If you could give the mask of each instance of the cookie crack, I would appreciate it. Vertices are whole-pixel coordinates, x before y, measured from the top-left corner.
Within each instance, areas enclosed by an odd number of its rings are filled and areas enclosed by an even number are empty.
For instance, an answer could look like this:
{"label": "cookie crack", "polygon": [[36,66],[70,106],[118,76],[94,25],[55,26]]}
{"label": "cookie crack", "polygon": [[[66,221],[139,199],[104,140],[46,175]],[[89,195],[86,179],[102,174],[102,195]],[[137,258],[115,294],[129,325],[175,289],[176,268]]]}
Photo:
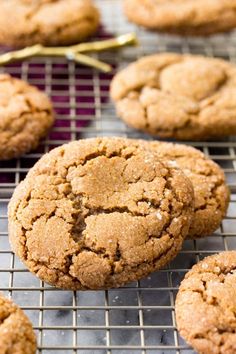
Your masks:
{"label": "cookie crack", "polygon": [[[129,265],[129,271],[133,269],[138,269],[144,265],[146,265],[154,267],[154,265],[160,261],[161,259],[162,258],[168,255],[168,254],[172,248],[172,246],[169,247],[169,248],[164,251],[166,252],[162,252],[158,257],[154,258],[151,262],[149,261],[143,261],[141,264]],[[114,272],[114,274],[112,273],[109,275],[114,275],[114,276],[118,273]],[[123,266],[127,265],[127,263],[126,262]],[[115,263],[113,265],[115,268]],[[122,260],[123,261],[124,261],[123,257]]]}
{"label": "cookie crack", "polygon": [[[170,132],[177,133],[177,132],[187,128],[191,126],[192,121],[194,117],[198,117],[196,115],[188,114],[188,117],[182,125],[178,127],[174,127],[170,125],[168,129],[165,129],[160,126],[156,127],[155,130],[157,131],[165,134]],[[153,127],[151,127],[148,116],[148,108],[152,105],[147,106],[143,105],[140,100],[140,98],[139,97],[139,102],[142,106],[144,113],[145,125],[144,129],[145,128],[151,132],[152,134],[153,130]]]}
{"label": "cookie crack", "polygon": [[[205,204],[198,207],[195,207],[195,211],[202,210],[206,210],[209,206],[214,205],[216,210],[221,210],[219,211],[223,212],[222,207],[222,201],[221,200],[218,201],[218,195],[218,191],[220,187],[224,186],[224,182],[223,181],[219,181],[215,183],[215,185],[211,190],[211,196],[207,197],[208,196],[204,196]],[[216,203],[214,202],[217,201],[219,202]]]}
{"label": "cookie crack", "polygon": [[[226,72],[224,70],[224,75],[225,75],[217,84],[211,92],[200,100],[199,99],[200,104],[201,102],[207,99],[211,99],[215,94],[219,92],[220,94],[221,89],[226,85],[229,80],[229,78]],[[205,107],[209,107],[207,106],[209,105],[205,106]]]}
{"label": "cookie crack", "polygon": [[[36,15],[40,10],[43,7],[48,3],[56,2],[54,1],[56,0],[51,0],[49,1],[40,1],[34,4],[33,8],[26,14],[25,19],[27,21],[33,20],[32,19],[32,17]],[[30,5],[32,5],[31,3]]]}
{"label": "cookie crack", "polygon": [[[136,155],[133,152],[123,155],[122,152],[123,151],[115,152],[108,153],[106,149],[104,149],[104,150],[92,153],[86,156],[86,157],[84,160],[80,165],[80,166],[84,166],[89,162],[94,160],[99,157],[101,157],[103,156],[108,158],[111,159],[115,157],[118,157],[123,158],[127,161]],[[77,163],[75,166],[78,167]]]}
{"label": "cookie crack", "polygon": [[147,214],[135,211],[131,211],[128,207],[124,206],[125,207],[116,207],[106,208],[102,207],[94,208],[90,209],[89,213],[86,215],[86,219],[87,218],[91,216],[95,216],[103,214],[111,214],[115,213],[124,214],[128,214],[132,216],[134,216],[145,217]]}
{"label": "cookie crack", "polygon": [[[231,274],[235,274],[233,273],[236,272],[236,267],[233,267],[229,269],[220,269],[219,267],[220,266],[216,263],[214,268],[217,268],[218,271],[218,267],[220,270],[220,275],[226,276]],[[215,275],[217,275],[216,271],[203,268],[205,269],[200,270],[201,274],[207,273]],[[222,283],[225,281],[225,277],[218,276],[218,280]]]}
{"label": "cookie crack", "polygon": [[[193,335],[192,339],[201,340],[208,340],[212,342],[216,345],[221,347],[224,346],[226,341],[224,337],[222,337],[222,335],[227,334],[234,334],[236,333],[236,329],[230,328],[223,328],[215,327],[215,325],[213,329],[204,330],[204,333],[197,333]],[[214,339],[216,334],[216,333],[221,336],[220,341],[219,343],[217,339]]]}
{"label": "cookie crack", "polygon": [[[23,112],[19,115],[17,117],[17,121],[18,121],[28,115],[30,115],[31,117],[30,119],[26,119],[26,123],[24,127],[25,128],[27,124],[31,122],[32,121],[32,113],[41,113],[50,114],[50,111],[48,110],[38,110],[40,111],[30,112],[26,112],[28,111]],[[22,129],[20,128],[19,127],[17,131],[15,128],[16,128],[14,125],[14,131],[11,130],[13,129],[9,129],[9,126],[6,126],[1,128],[1,132],[7,131],[10,135],[11,134],[9,138],[10,138],[17,135],[22,132]],[[16,122],[16,119],[14,119],[15,120]],[[12,121],[11,123],[13,123]]]}
{"label": "cookie crack", "polygon": [[[53,30],[51,34],[55,36],[66,30],[69,30],[79,26],[83,29],[86,25],[88,29],[88,33],[94,32],[94,29],[97,23],[97,14],[95,8],[91,7],[90,11],[87,11],[87,14],[69,22],[65,22],[61,24],[59,22]],[[18,37],[23,39],[27,38],[32,40],[32,36],[37,38],[40,33],[43,35],[44,33],[44,38],[47,38],[48,36],[44,29],[41,29],[41,25],[39,22],[35,21],[34,17],[38,14],[43,7],[51,4],[57,2],[54,0],[49,1],[39,2],[32,7],[30,7],[28,13],[25,14],[24,21],[28,22],[29,21],[33,22],[33,26],[32,30],[28,33],[24,33]],[[83,7],[81,7],[81,14],[83,10]],[[87,10],[86,6],[84,10]]]}
{"label": "cookie crack", "polygon": [[[203,302],[215,307],[221,308],[223,310],[222,306],[217,297],[213,295],[208,295],[207,293],[208,281],[202,280],[201,279],[201,284],[204,289],[191,289],[191,292],[200,294],[201,297]],[[220,270],[220,276],[218,276],[217,282],[224,284],[227,275],[234,274],[235,271],[236,273],[236,269],[234,266],[232,269],[228,270]],[[215,272],[204,268],[202,271],[203,274],[207,274],[205,273],[216,275],[216,273]],[[236,320],[236,311],[232,310],[233,315],[234,314]],[[183,289],[182,292],[187,292],[190,290],[188,289]],[[215,268],[219,267],[216,263]]]}
{"label": "cookie crack", "polygon": [[[127,88],[126,81],[121,76],[120,81],[120,82],[124,89],[124,93],[119,96],[115,101],[119,101],[125,98],[127,97],[125,96],[132,94],[132,93],[140,95],[141,92],[144,87],[147,86],[151,88],[155,88],[160,89],[160,85],[157,79],[154,85],[154,81],[152,81],[152,84],[143,84],[143,83],[136,86],[132,88]],[[175,62],[166,64],[163,63],[156,71],[155,69],[155,77],[157,77],[159,73],[159,77],[161,73],[161,72],[170,66],[179,63],[180,63],[184,60],[181,58],[176,58]]]}

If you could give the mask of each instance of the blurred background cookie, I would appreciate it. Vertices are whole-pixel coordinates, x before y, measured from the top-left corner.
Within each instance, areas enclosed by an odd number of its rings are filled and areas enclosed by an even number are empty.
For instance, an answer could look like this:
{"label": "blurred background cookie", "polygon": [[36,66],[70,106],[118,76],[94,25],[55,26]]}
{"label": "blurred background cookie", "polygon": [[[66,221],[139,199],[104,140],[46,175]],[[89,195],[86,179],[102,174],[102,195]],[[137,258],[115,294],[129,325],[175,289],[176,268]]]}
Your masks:
{"label": "blurred background cookie", "polygon": [[48,97],[36,88],[23,81],[4,74],[0,74],[0,156],[0,160],[6,160],[18,157],[38,146],[40,139],[46,136],[54,121],[52,105]]}
{"label": "blurred background cookie", "polygon": [[193,55],[184,55],[165,53],[145,57],[131,64],[116,75],[111,83],[111,96],[115,103],[118,115],[130,126],[148,133],[165,138],[175,138],[179,140],[203,140],[236,134],[236,66],[223,60]]}
{"label": "blurred background cookie", "polygon": [[36,354],[36,338],[31,324],[29,320],[22,310],[10,300],[5,298],[1,293],[0,296],[0,350],[1,354]]}
{"label": "blurred background cookie", "polygon": [[236,9],[236,0],[176,0],[124,0],[124,10],[129,20],[137,24],[153,30],[183,35],[196,35],[200,36],[209,35],[220,32],[228,31],[236,27],[236,17],[235,13]]}
{"label": "blurred background cookie", "polygon": [[13,46],[28,46],[38,43],[46,45],[59,46],[73,44],[84,40],[96,32],[99,24],[99,12],[91,0],[4,0],[0,0],[0,43],[4,45]]}

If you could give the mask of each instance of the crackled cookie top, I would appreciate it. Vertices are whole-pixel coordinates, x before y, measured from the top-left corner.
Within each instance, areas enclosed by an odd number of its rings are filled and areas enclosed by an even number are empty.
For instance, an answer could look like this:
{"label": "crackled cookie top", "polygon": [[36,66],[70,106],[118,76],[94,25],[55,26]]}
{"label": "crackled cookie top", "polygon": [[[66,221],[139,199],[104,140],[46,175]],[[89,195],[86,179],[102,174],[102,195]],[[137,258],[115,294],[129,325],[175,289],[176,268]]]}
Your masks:
{"label": "crackled cookie top", "polygon": [[51,102],[46,95],[35,87],[31,86],[23,81],[4,74],[0,74],[0,156],[0,160],[15,158],[37,147],[40,139],[45,136],[51,127],[54,121]]}
{"label": "crackled cookie top", "polygon": [[176,311],[177,327],[184,339],[200,353],[205,354],[234,354],[236,351],[236,251],[229,251],[208,257],[193,267],[191,271],[187,273],[180,287],[176,301]]}
{"label": "crackled cookie top", "polygon": [[29,320],[20,308],[11,301],[7,299],[0,293],[0,354],[36,354],[36,340],[34,332],[31,324]]}
{"label": "crackled cookie top", "polygon": [[133,63],[116,75],[111,84],[111,97],[115,102],[118,114],[126,123],[133,127],[155,135],[166,137],[172,137],[183,140],[195,140],[227,135],[236,135],[236,105],[235,101],[236,89],[236,67],[232,64],[219,59],[190,55],[181,55],[169,53],[165,53],[145,57]]}
{"label": "crackled cookie top", "polygon": [[153,149],[159,156],[168,160],[170,164],[179,167],[191,181],[193,185],[195,202],[194,209],[194,219],[191,224],[188,236],[190,238],[198,238],[211,235],[219,226],[226,213],[229,202],[229,189],[226,184],[225,176],[223,170],[215,163],[198,150],[192,147],[184,145],[161,142],[156,141],[146,142],[140,140],[139,143],[149,149]]}
{"label": "crackled cookie top", "polygon": [[97,30],[99,23],[99,15],[98,11],[91,0],[4,0],[0,0],[0,43],[5,45],[20,46],[25,46],[37,43],[48,45],[68,45],[82,41],[91,35]]}
{"label": "crackled cookie top", "polygon": [[155,30],[186,35],[207,35],[230,30],[236,27],[236,19],[235,15],[236,7],[236,1],[234,0],[180,0],[124,0],[124,10],[129,20],[139,25]]}
{"label": "crackled cookie top", "polygon": [[41,159],[29,173],[25,180],[17,187],[9,207],[9,228],[11,243],[14,250],[30,269],[42,279],[59,287],[73,289],[94,289],[116,287],[131,281],[139,279],[151,272],[162,267],[174,257],[180,249],[183,241],[188,232],[192,216],[193,193],[191,183],[180,170],[161,162],[155,152],[139,150],[137,146],[129,144],[129,140],[113,138],[83,140],[71,143],[55,149]]}

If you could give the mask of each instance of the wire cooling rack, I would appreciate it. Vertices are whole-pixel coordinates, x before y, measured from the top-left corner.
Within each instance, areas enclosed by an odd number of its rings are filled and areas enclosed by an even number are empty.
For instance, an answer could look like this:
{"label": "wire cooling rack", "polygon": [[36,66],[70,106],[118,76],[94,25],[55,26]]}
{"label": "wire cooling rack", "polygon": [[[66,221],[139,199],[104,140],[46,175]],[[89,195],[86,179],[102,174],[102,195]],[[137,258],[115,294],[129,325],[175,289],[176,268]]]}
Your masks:
{"label": "wire cooling rack", "polygon": [[[8,242],[7,225],[7,205],[15,187],[25,176],[30,167],[46,152],[58,145],[77,139],[105,135],[116,135],[137,138],[150,138],[128,128],[116,116],[112,105],[108,98],[111,75],[106,75],[62,60],[35,58],[20,64],[15,63],[5,67],[3,71],[26,80],[44,90],[51,96],[57,115],[57,122],[52,132],[36,151],[29,153],[20,159],[7,162],[0,162],[0,290],[9,295],[23,308],[32,321],[38,337],[38,352],[42,354],[57,353],[103,354],[194,353],[179,336],[176,329],[174,306],[174,301],[179,284],[184,275],[193,264],[208,255],[219,251],[236,249],[236,140],[228,140],[213,142],[192,144],[206,153],[224,168],[232,193],[230,207],[226,218],[217,232],[209,237],[198,241],[186,241],[182,251],[167,269],[162,270],[141,281],[117,290],[80,292],[60,291],[45,284],[29,273],[18,259],[12,253]],[[122,14],[120,0],[98,0],[97,3],[103,14],[103,26],[100,31],[99,38],[108,38],[112,35],[136,31],[142,44],[137,48],[128,48],[118,53],[113,52],[99,55],[103,59],[114,66],[114,71],[145,54],[165,51],[186,52],[220,57],[236,62],[236,34],[222,35],[206,39],[184,39],[149,33],[128,23]]]}

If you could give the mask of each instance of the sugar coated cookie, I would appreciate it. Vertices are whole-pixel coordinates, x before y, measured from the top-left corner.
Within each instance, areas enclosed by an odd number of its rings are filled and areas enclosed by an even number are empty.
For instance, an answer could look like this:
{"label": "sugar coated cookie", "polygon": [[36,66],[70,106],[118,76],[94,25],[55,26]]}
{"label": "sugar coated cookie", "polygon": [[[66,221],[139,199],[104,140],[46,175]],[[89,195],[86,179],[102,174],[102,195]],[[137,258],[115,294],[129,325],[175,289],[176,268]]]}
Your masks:
{"label": "sugar coated cookie", "polygon": [[210,235],[219,228],[223,218],[225,217],[229,203],[229,199],[230,193],[228,188],[223,170],[219,166],[200,151],[192,147],[185,145],[154,141],[148,142],[140,140],[139,143],[149,149],[153,149],[159,156],[168,160],[169,164],[180,168],[191,181],[193,185],[195,202],[194,205],[194,219],[190,227],[188,238],[194,239]]}
{"label": "sugar coated cookie", "polygon": [[166,265],[180,250],[184,239],[188,233],[193,214],[193,191],[191,183],[181,170],[160,161],[158,155],[153,151],[147,151],[131,144],[129,140],[116,138],[103,138],[82,140],[56,148],[39,160],[22,183],[17,187],[9,206],[9,227],[10,241],[13,249],[30,270],[43,280],[58,287],[70,289],[101,289],[121,286],[126,283],[137,280]]}
{"label": "sugar coated cookie", "polygon": [[29,320],[22,310],[11,301],[0,294],[0,354],[36,354],[36,338],[31,324]]}
{"label": "sugar coated cookie", "polygon": [[62,46],[80,42],[95,33],[99,24],[99,12],[91,0],[0,0],[0,43],[4,45],[13,46],[29,46],[38,43],[48,46]]}
{"label": "sugar coated cookie", "polygon": [[235,14],[236,10],[236,0],[176,0],[124,0],[124,10],[129,20],[137,24],[153,30],[170,33],[184,35],[190,35],[201,36],[214,34],[220,32],[230,31],[236,27],[236,18]]}
{"label": "sugar coated cookie", "polygon": [[236,251],[229,251],[214,255],[206,258],[193,267],[191,271],[188,272],[180,286],[176,301],[176,311],[177,327],[184,339],[198,352],[202,354],[236,354]]}
{"label": "sugar coated cookie", "polygon": [[111,96],[115,103],[118,115],[130,126],[156,136],[167,138],[174,138],[182,140],[202,140],[231,135],[236,135],[236,107],[235,103],[236,89],[236,66],[223,60],[192,55],[181,55],[169,53],[165,53],[145,57],[130,65],[115,76],[111,85]]}
{"label": "sugar coated cookie", "polygon": [[54,121],[54,116],[51,102],[47,96],[36,88],[23,81],[4,74],[0,74],[0,160],[6,160],[18,157],[38,146],[40,139],[46,136]]}

